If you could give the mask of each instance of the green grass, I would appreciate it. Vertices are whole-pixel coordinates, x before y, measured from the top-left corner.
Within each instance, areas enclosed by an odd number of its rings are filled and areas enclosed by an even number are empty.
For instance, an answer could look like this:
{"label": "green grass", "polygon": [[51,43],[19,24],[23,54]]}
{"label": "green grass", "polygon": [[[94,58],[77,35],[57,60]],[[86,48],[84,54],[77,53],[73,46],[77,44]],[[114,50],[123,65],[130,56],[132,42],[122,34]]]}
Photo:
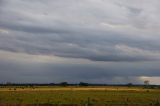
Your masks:
{"label": "green grass", "polygon": [[111,91],[100,90],[102,91],[95,90],[89,91],[90,90],[85,91],[75,90],[74,91],[70,90],[62,90],[60,91],[0,91],[0,104],[44,104],[44,103],[57,104],[61,103],[62,104],[77,104],[80,106],[88,102],[92,104],[94,105],[92,106],[160,106],[160,104],[158,104],[158,102],[160,103],[160,90],[153,90],[148,92],[147,90],[139,91],[117,91],[119,90]]}

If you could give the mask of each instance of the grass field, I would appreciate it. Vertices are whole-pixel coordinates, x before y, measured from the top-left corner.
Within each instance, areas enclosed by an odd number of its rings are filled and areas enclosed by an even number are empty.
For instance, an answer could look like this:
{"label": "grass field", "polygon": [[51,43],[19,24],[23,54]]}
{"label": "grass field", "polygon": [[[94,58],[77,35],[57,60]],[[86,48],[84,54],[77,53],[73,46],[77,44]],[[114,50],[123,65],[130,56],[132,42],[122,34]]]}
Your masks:
{"label": "grass field", "polygon": [[160,89],[144,89],[140,87],[46,87],[26,88],[20,87],[18,88],[8,87],[6,88],[0,88],[0,106],[160,106]]}

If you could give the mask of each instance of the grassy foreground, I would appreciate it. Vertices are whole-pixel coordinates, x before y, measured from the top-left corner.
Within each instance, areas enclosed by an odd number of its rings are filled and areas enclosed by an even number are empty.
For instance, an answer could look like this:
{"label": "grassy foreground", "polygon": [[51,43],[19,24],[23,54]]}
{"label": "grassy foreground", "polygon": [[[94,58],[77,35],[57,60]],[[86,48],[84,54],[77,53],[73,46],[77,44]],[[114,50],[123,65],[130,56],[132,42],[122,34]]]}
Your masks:
{"label": "grassy foreground", "polygon": [[160,106],[160,91],[159,89],[153,90],[149,90],[140,88],[114,87],[46,87],[26,88],[15,88],[11,87],[9,88],[0,88],[0,106]]}

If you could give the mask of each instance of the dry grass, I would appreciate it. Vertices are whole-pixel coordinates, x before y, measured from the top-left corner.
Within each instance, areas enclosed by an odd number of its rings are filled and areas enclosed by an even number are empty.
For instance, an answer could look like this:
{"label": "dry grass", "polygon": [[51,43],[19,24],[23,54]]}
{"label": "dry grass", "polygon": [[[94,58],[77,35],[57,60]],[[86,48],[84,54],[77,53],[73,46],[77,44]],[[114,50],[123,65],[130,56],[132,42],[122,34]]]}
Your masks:
{"label": "dry grass", "polygon": [[[88,91],[92,90],[101,91],[107,91],[105,90],[110,91],[146,91],[146,89],[144,89],[141,87],[123,87],[107,86],[108,87],[100,86],[96,86],[80,87],[58,87],[60,86],[49,87],[45,86],[47,87],[39,87],[37,86],[33,88],[28,87],[22,88],[24,87],[14,87],[10,86],[12,87],[0,88],[0,91],[71,91],[69,90],[76,91],[86,91],[90,90]],[[154,89],[153,91],[155,91]]]}
{"label": "dry grass", "polygon": [[[33,87],[17,87],[9,86],[11,87],[4,88],[0,88],[0,106],[8,104],[13,104],[16,106],[28,106],[28,104],[36,104],[33,106],[38,106],[38,104],[53,104],[49,106],[52,106],[54,104],[57,106],[61,106],[58,104],[76,104],[76,106],[87,106],[85,105],[81,105],[87,103],[88,103],[88,100],[92,105],[93,106],[160,106],[160,89],[144,89],[141,87],[116,87],[110,86],[104,87],[100,86],[94,87],[96,86],[80,87],[61,87],[57,86],[51,87],[52,86],[46,87],[48,86],[38,87],[39,86]],[[70,106],[74,106],[72,105],[67,105]],[[47,106],[49,105],[45,105],[43,106]]]}

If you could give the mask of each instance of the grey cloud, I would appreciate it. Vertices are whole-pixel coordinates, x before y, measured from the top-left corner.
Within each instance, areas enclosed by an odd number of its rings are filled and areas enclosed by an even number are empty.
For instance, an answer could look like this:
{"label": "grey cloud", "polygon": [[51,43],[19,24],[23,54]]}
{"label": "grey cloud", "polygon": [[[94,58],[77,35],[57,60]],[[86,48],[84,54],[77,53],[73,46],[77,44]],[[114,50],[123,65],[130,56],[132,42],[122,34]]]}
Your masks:
{"label": "grey cloud", "polygon": [[[59,33],[55,34],[49,34],[44,36],[43,34],[36,34],[36,35],[28,33],[18,33],[14,32],[13,31],[12,36],[3,35],[0,40],[0,46],[1,50],[4,50],[14,52],[21,52],[31,54],[53,55],[54,55],[62,57],[75,58],[79,58],[88,59],[94,61],[146,61],[151,61],[158,60],[160,59],[156,57],[159,56],[159,51],[154,52],[156,51],[159,45],[154,46],[154,45],[145,45],[147,44],[147,40],[140,40],[132,39],[125,37],[121,37],[119,38],[117,34],[109,33],[109,31],[106,38],[105,33],[99,33],[102,35],[96,35],[96,33],[78,33],[72,32],[74,33],[63,34]],[[150,50],[152,46],[156,49]],[[140,46],[138,45],[141,44]]]}
{"label": "grey cloud", "polygon": [[140,14],[142,11],[142,9],[135,8],[129,7],[130,11],[134,13],[135,14]]}
{"label": "grey cloud", "polygon": [[[8,78],[11,67],[15,70],[15,77],[16,73],[27,78],[31,76],[36,79],[40,79],[44,75],[46,76],[41,79],[42,80],[48,81],[53,79],[50,75],[58,75],[55,79],[60,80],[59,76],[63,76],[62,80],[69,79],[74,76],[79,80],[84,78],[88,81],[100,79],[104,80],[107,75],[111,81],[114,76],[146,76],[154,76],[159,75],[157,63],[158,65],[160,58],[159,27],[160,29],[159,12],[159,1],[157,0],[152,1],[138,0],[131,1],[125,0],[117,1],[119,0],[86,0],[82,1],[72,0],[25,0],[0,0],[0,51],[8,51],[12,53],[22,53],[31,55],[56,56],[69,59],[73,58],[77,59],[90,60],[89,63],[95,62],[97,64],[87,66],[83,64],[82,66],[65,64],[59,65],[53,65],[54,67],[50,65],[46,65],[46,71],[41,70],[38,66],[43,64],[35,63],[35,67],[28,63],[21,66],[32,67],[29,69],[21,69],[15,68],[21,63],[16,62],[6,63],[2,60],[0,64],[1,76],[6,75]],[[102,66],[98,64],[103,62],[107,64],[111,62],[111,66],[107,65]],[[71,70],[65,73],[64,69]],[[5,65],[12,64],[10,68]],[[140,67],[137,62],[142,64]],[[40,71],[40,75],[36,73]],[[1,70],[8,70],[6,72]],[[19,73],[20,70],[24,72]],[[31,72],[27,70],[35,71]]]}

